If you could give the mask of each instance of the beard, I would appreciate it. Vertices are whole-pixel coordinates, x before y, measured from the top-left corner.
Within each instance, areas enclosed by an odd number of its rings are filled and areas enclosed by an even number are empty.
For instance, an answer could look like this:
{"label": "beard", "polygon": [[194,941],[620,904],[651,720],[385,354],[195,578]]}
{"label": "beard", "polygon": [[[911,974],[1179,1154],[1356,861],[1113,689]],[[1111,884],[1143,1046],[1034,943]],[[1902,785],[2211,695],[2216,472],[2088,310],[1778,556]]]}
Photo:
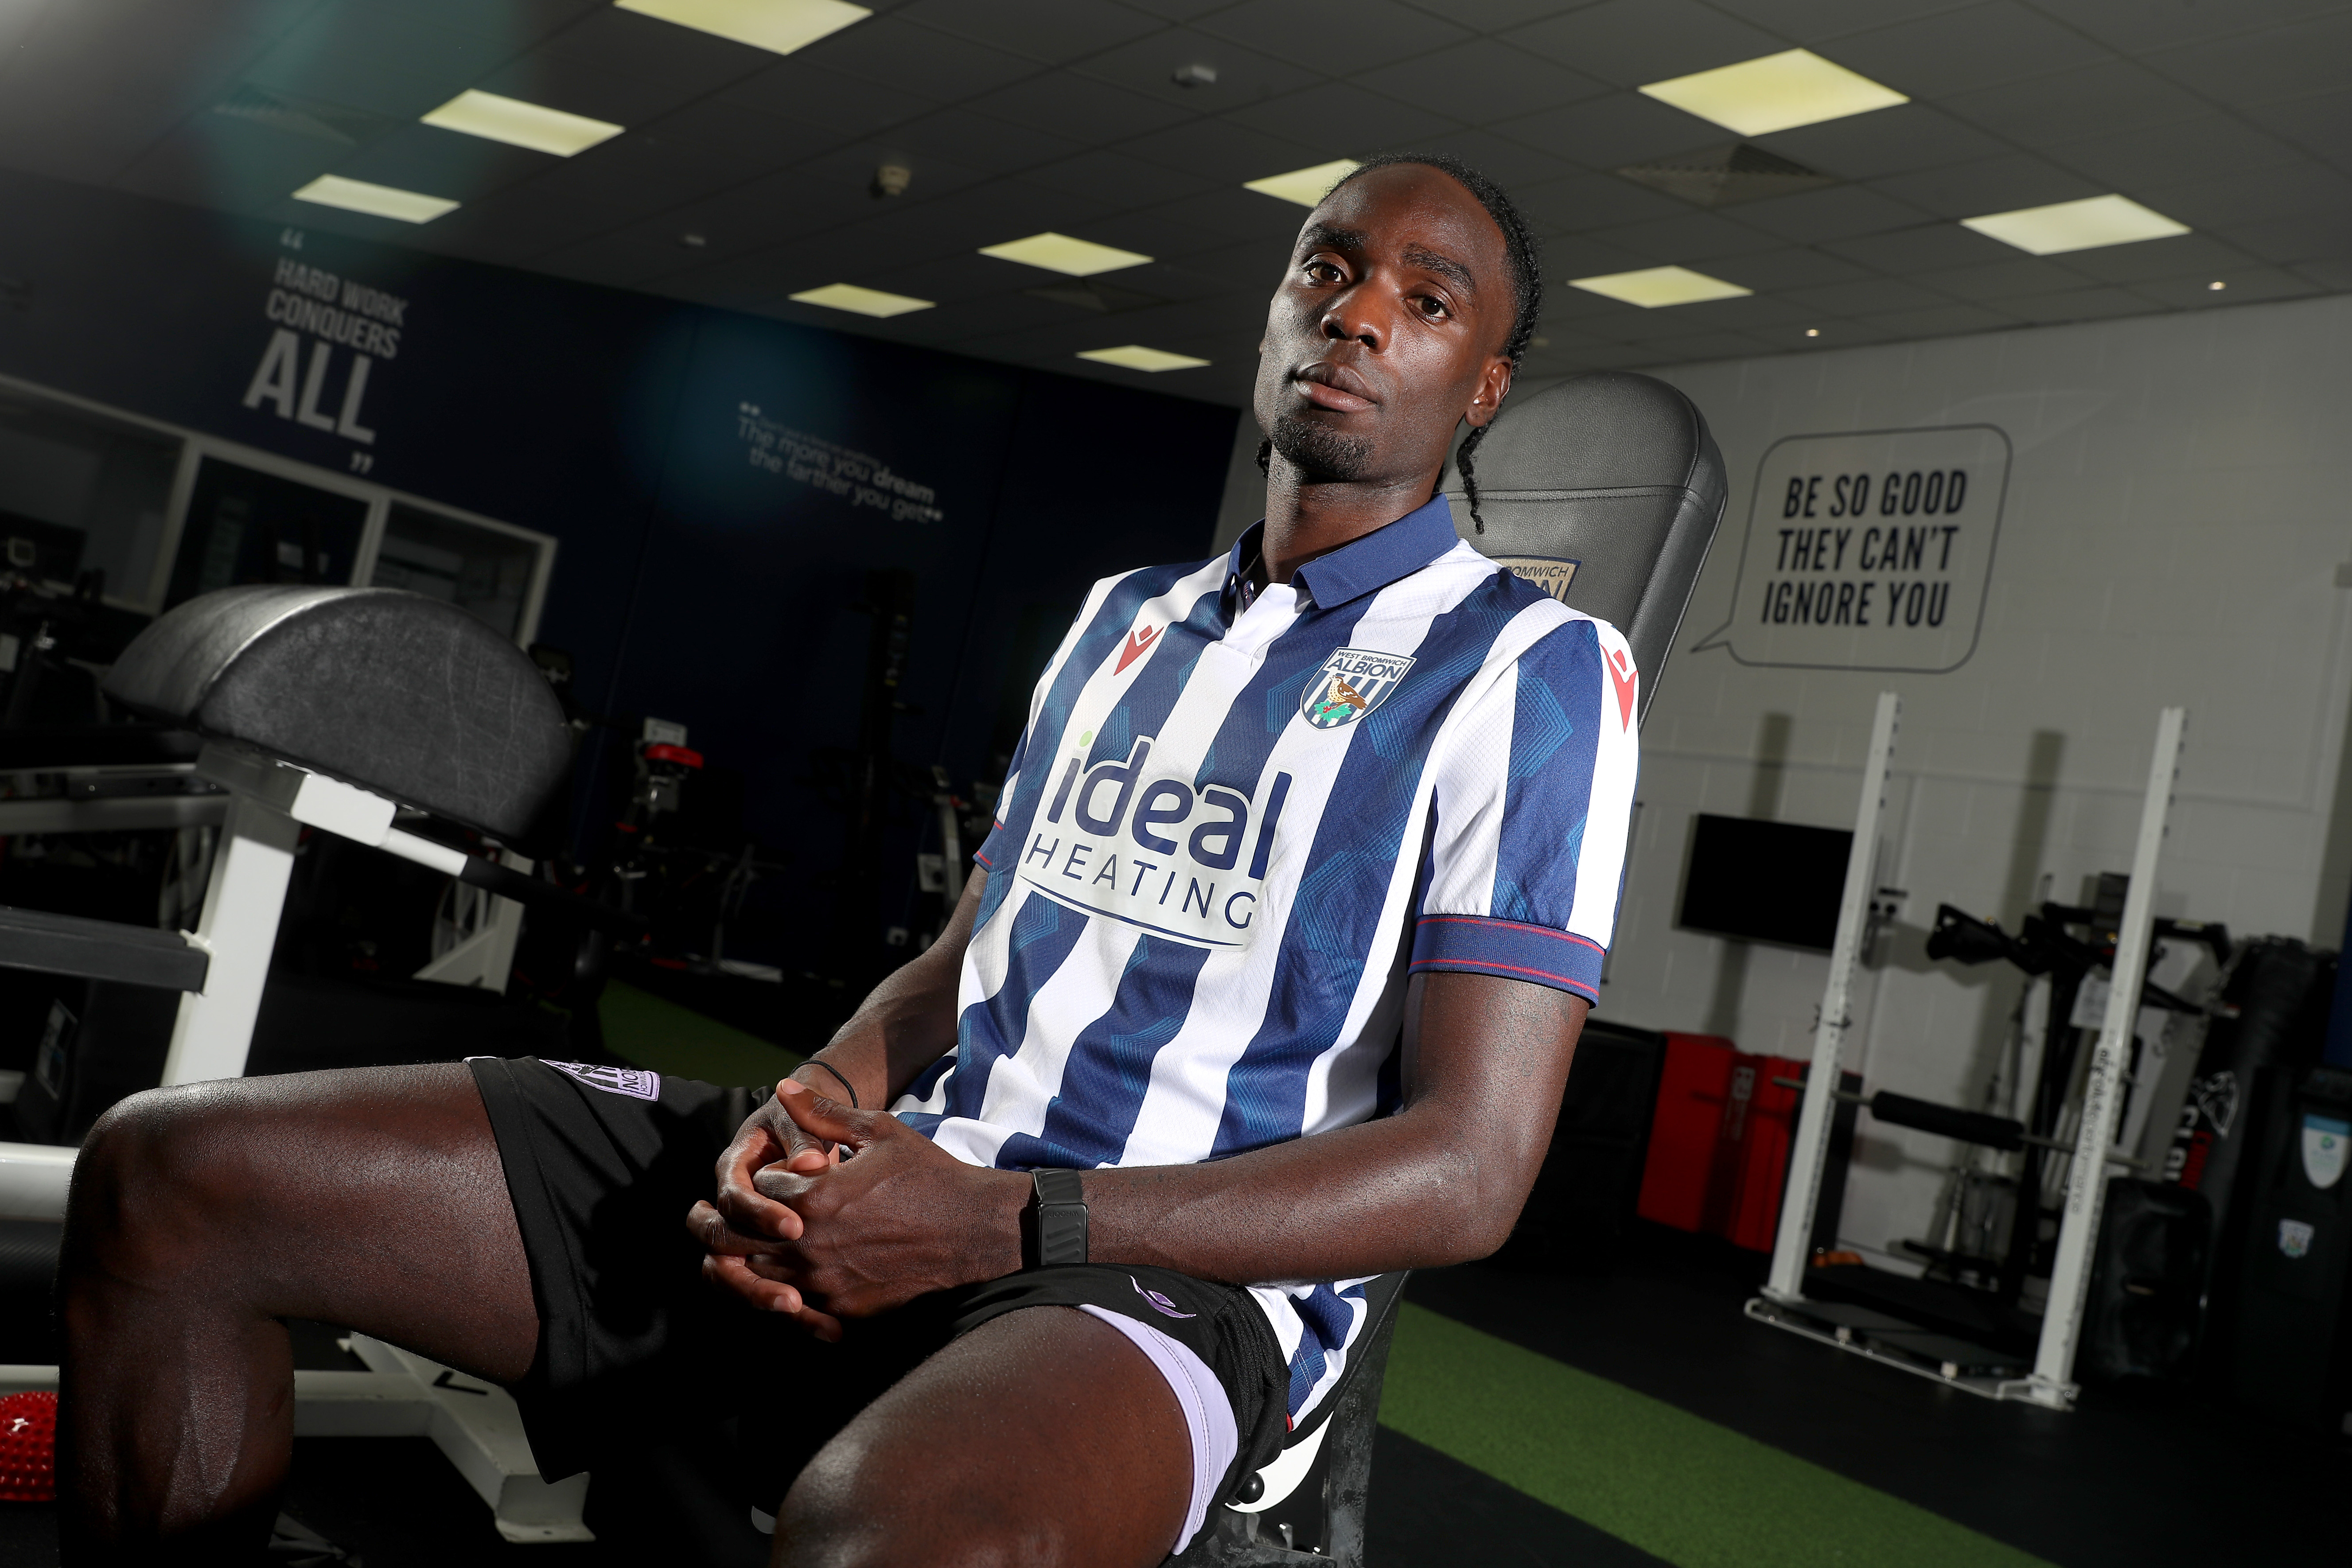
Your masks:
{"label": "beard", "polygon": [[1269,435],[1274,449],[1288,461],[1305,482],[1347,482],[1360,479],[1369,468],[1373,444],[1369,437],[1343,436],[1319,424],[1286,413],[1276,419]]}

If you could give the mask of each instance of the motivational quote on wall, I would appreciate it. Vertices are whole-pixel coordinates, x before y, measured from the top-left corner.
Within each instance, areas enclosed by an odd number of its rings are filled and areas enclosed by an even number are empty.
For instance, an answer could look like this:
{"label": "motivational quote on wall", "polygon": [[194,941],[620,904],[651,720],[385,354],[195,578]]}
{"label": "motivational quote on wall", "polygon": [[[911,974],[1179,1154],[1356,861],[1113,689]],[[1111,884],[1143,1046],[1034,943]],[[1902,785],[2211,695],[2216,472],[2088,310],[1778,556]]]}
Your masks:
{"label": "motivational quote on wall", "polygon": [[1955,670],[1972,655],[1978,638],[2007,488],[2011,446],[2005,433],[1990,424],[1786,437],[1771,446],[1759,465],[1730,619],[1693,646],[1693,651],[1723,647],[1740,663],[1758,666],[1930,672]]}
{"label": "motivational quote on wall", "polygon": [[875,509],[896,521],[938,522],[945,520],[934,489],[892,471],[887,464],[868,455],[783,425],[764,415],[758,404],[740,402],[737,412],[738,429],[751,465],[840,498],[855,507]]}

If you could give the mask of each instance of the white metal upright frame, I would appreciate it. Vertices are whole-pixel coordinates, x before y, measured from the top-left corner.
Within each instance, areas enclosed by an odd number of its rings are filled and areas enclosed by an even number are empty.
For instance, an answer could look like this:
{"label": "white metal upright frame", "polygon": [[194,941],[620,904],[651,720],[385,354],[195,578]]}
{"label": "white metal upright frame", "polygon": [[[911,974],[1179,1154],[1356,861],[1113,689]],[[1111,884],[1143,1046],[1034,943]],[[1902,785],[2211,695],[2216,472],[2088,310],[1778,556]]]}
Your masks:
{"label": "white metal upright frame", "polygon": [[1868,917],[1879,833],[1901,710],[1900,696],[1888,690],[1879,695],[1811,1061],[1808,1073],[1765,1296],[1788,1304],[1801,1301],[1803,1275],[1826,1159],[1843,1047],[1851,1024],[1851,990]]}
{"label": "white metal upright frame", "polygon": [[2079,1390],[2071,1377],[2085,1307],[2121,1097],[2119,1089],[2137,1020],[2152,935],[2157,870],[2178,770],[2187,710],[2175,707],[2161,711],[2115,956],[2105,1016],[2088,1072],[2058,1245],[2033,1371],[2028,1378],[2002,1383],[2000,1396],[2024,1399],[2059,1409],[2071,1408]]}

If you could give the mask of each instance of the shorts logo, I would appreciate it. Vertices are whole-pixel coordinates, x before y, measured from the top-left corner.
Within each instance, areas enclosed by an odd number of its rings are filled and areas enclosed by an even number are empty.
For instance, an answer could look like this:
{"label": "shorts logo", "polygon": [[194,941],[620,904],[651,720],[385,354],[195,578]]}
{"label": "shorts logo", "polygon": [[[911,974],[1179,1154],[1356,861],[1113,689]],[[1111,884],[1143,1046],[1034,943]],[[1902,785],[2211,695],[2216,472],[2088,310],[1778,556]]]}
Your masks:
{"label": "shorts logo", "polygon": [[1374,710],[1395,691],[1415,661],[1412,658],[1364,649],[1342,648],[1328,658],[1302,692],[1300,714],[1314,727],[1328,730],[1349,724]]}
{"label": "shorts logo", "polygon": [[605,1092],[648,1101],[658,1100],[660,1074],[646,1069],[600,1066],[542,1059],[542,1065],[562,1072],[585,1086]]}
{"label": "shorts logo", "polygon": [[1130,1276],[1130,1284],[1156,1310],[1168,1317],[1177,1319],[1191,1319],[1199,1315],[1178,1310],[1171,1298],[1160,1292],[1145,1289]]}
{"label": "shorts logo", "polygon": [[2308,1255],[2315,1234],[2315,1226],[2308,1222],[2284,1217],[2278,1224],[2278,1249],[2288,1259],[2301,1259]]}

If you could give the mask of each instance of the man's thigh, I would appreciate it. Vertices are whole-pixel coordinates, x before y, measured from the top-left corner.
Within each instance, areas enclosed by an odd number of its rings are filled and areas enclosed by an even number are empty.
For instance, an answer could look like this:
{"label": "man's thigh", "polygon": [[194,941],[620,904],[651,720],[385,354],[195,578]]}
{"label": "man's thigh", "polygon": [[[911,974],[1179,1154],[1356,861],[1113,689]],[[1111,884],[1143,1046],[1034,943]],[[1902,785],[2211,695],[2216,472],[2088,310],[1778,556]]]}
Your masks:
{"label": "man's thigh", "polygon": [[[953,1341],[856,1415],[799,1475],[780,1513],[774,1559],[780,1564],[1003,1563],[1150,1567],[1174,1549],[1194,1488],[1188,1420],[1166,1378],[1141,1349],[1108,1323],[1071,1307],[1035,1307],[995,1317]],[[803,1413],[778,1407],[767,1418],[791,1422]],[[839,1420],[839,1412],[809,1411],[804,1418]]]}

